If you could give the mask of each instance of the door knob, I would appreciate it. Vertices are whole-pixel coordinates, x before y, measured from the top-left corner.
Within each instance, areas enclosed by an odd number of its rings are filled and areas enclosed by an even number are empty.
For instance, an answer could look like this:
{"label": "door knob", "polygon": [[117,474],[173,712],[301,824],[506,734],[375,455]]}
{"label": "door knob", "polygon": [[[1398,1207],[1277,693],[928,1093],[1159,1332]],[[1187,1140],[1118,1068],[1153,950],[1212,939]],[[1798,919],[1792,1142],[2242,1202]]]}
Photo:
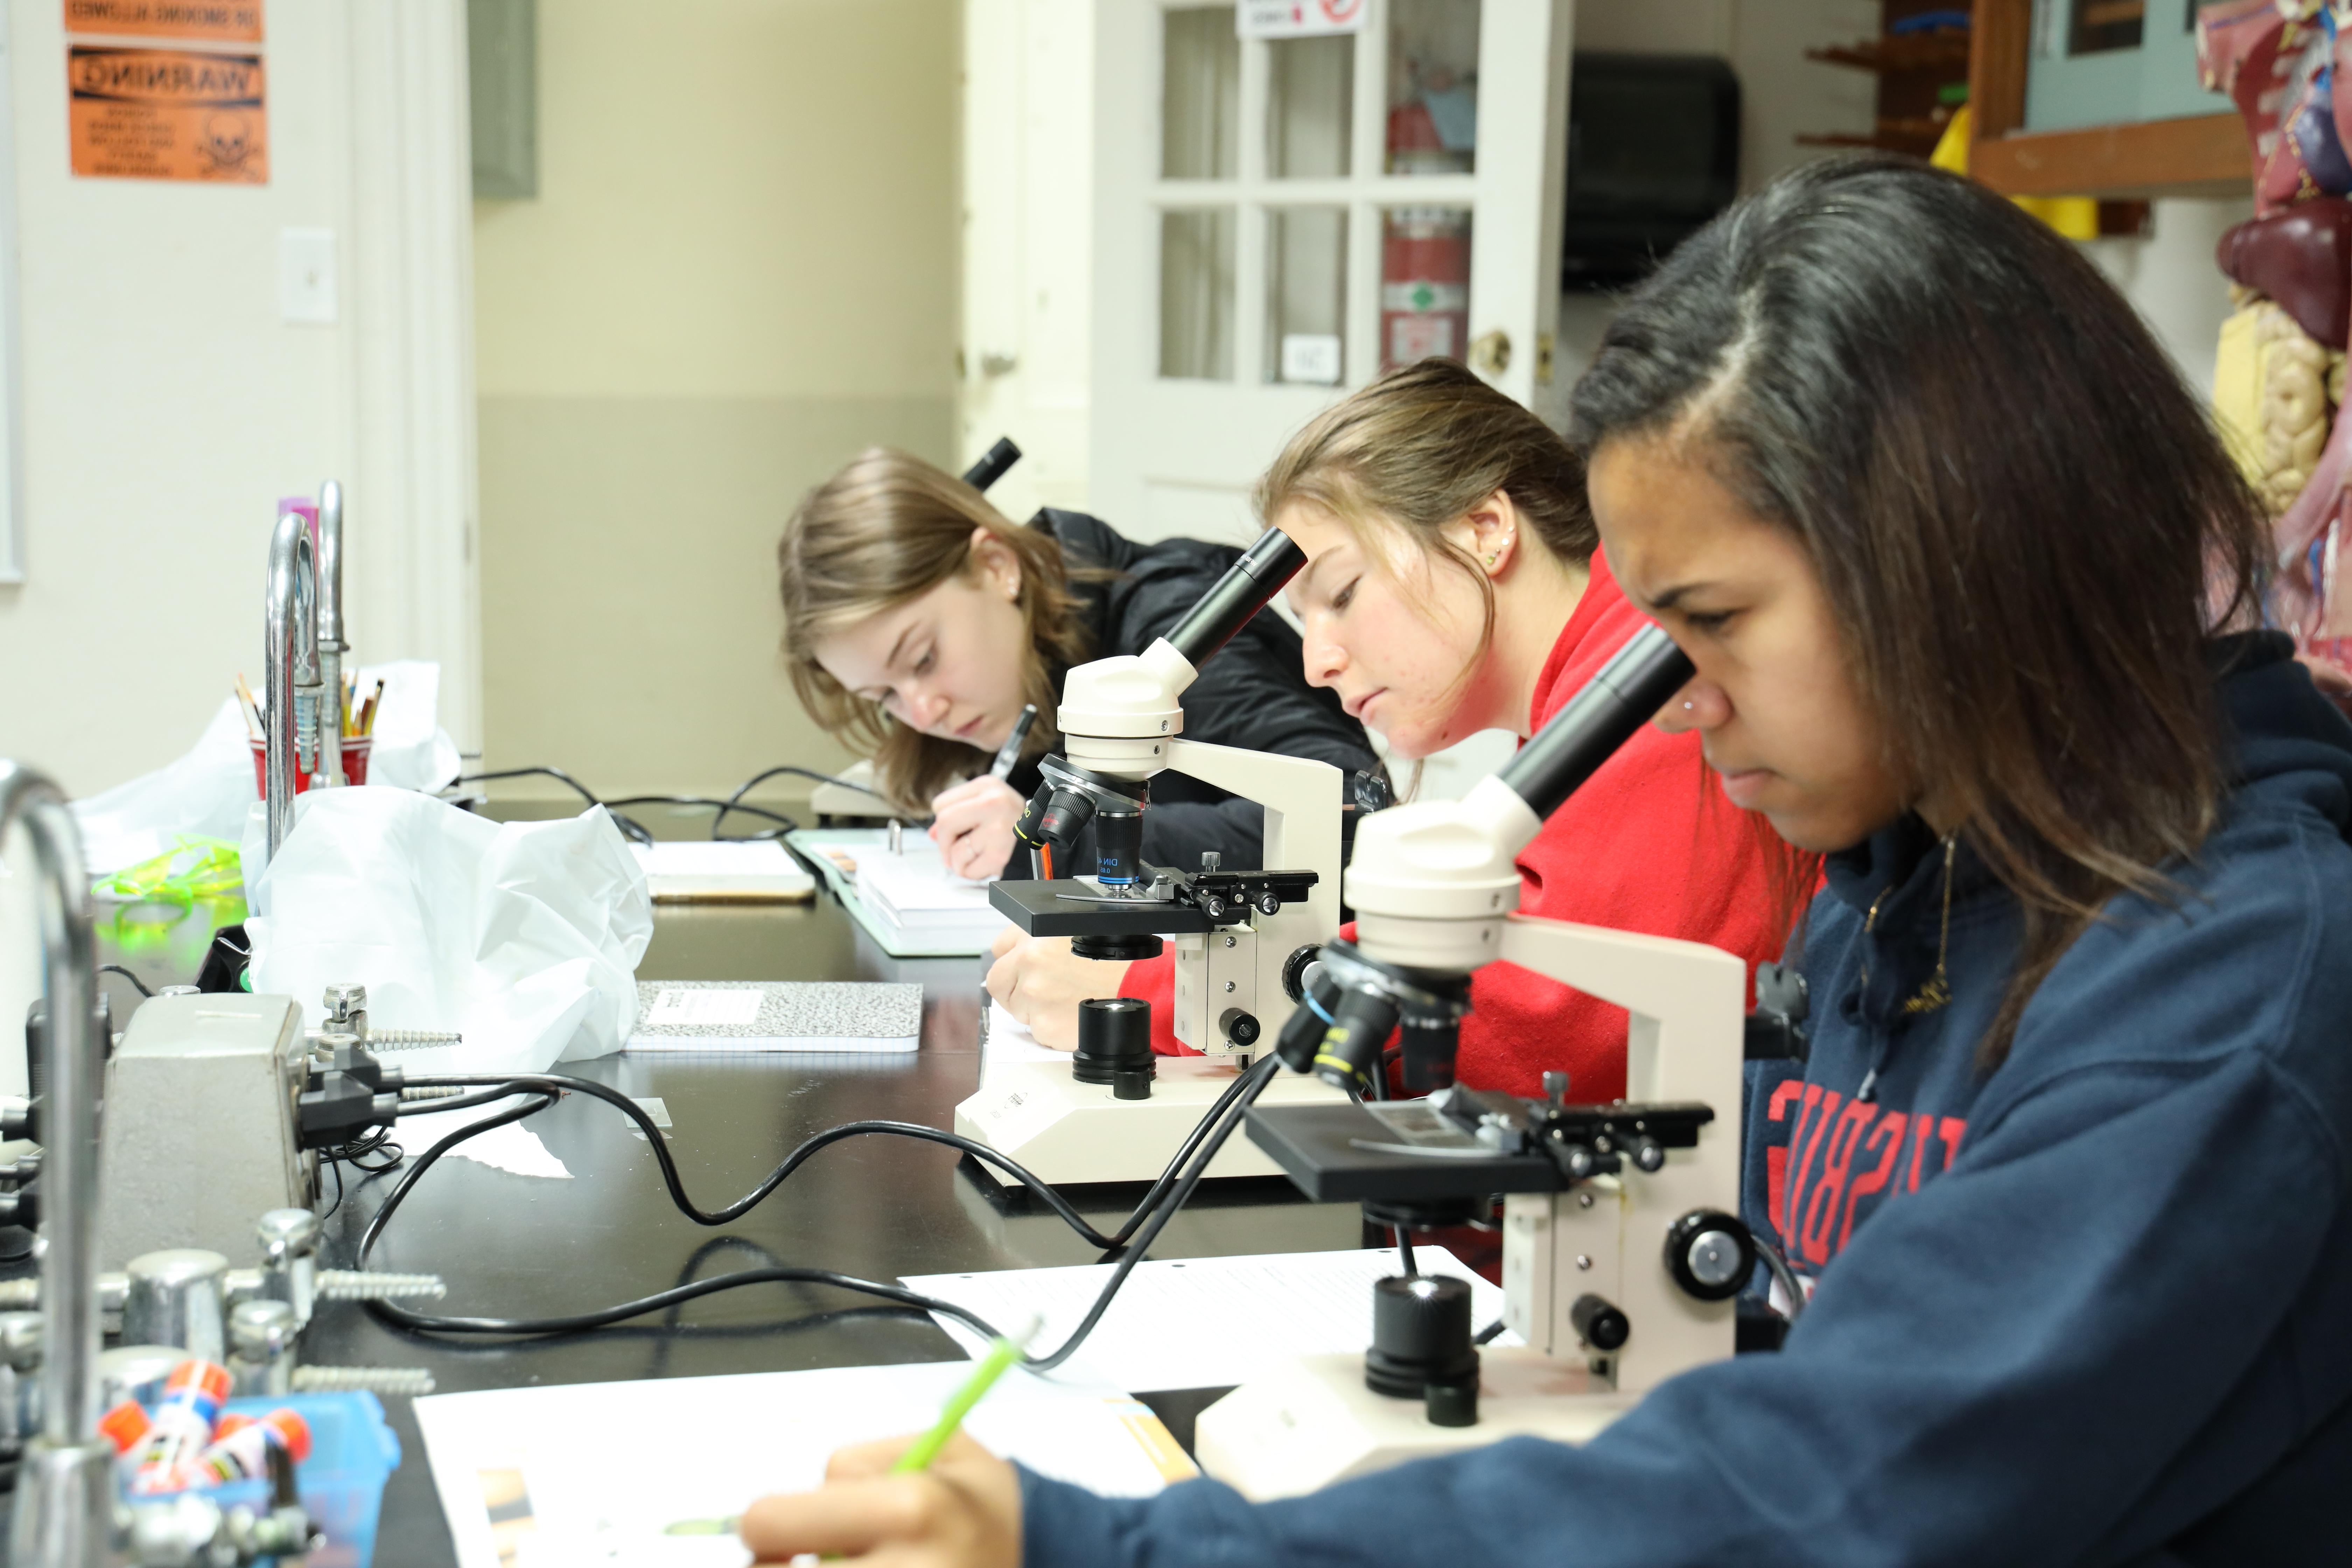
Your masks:
{"label": "door knob", "polygon": [[1491,378],[1502,375],[1508,368],[1511,360],[1512,345],[1507,333],[1500,329],[1494,329],[1479,336],[1472,342],[1469,355],[1471,366],[1481,374]]}

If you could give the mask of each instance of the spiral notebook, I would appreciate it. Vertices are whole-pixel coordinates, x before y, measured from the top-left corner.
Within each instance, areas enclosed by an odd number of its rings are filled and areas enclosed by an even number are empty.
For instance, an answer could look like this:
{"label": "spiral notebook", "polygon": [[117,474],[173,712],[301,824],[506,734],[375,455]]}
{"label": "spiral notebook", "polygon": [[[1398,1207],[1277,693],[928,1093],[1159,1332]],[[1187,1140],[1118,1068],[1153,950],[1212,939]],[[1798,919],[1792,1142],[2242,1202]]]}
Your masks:
{"label": "spiral notebook", "polygon": [[922,985],[910,983],[819,982],[639,982],[639,1015],[626,1048],[632,1051],[715,1052],[911,1052],[919,1047],[922,1016]]}

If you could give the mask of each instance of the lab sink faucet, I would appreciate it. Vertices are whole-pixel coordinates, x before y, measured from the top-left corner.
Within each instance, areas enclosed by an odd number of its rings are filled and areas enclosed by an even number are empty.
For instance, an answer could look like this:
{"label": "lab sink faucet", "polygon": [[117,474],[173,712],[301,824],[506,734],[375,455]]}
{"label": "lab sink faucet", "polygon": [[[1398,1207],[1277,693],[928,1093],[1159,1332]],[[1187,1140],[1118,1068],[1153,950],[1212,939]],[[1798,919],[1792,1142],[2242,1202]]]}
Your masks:
{"label": "lab sink faucet", "polygon": [[318,710],[319,784],[337,788],[348,783],[343,771],[341,738],[343,672],[342,657],[350,649],[344,628],[341,589],[343,493],[340,482],[329,479],[320,489],[316,543],[317,635],[322,700]]}
{"label": "lab sink faucet", "polygon": [[297,767],[309,773],[320,768],[322,674],[318,560],[305,518],[289,510],[279,517],[271,542],[267,576],[266,639],[265,790],[268,856],[274,857],[292,826]]}
{"label": "lab sink faucet", "polygon": [[11,1560],[19,1563],[78,1567],[111,1562],[115,1522],[114,1446],[99,1432],[95,1363],[101,1340],[95,1246],[99,1204],[99,1094],[106,1045],[94,1025],[97,1003],[94,942],[85,871],[77,833],[61,791],[49,779],[16,763],[0,760],[0,840],[12,825],[22,824],[31,850],[43,963],[47,1070],[37,1130],[43,1147],[41,1223],[47,1244],[41,1268],[44,1321],[41,1433],[26,1447],[16,1484]]}

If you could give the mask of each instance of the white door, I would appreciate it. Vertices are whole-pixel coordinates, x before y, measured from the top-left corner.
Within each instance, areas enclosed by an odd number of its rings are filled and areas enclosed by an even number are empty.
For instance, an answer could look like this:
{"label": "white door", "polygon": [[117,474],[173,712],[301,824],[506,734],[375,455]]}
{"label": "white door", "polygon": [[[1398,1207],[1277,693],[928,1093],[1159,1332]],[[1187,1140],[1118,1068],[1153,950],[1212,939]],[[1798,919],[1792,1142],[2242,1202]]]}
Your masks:
{"label": "white door", "polygon": [[1244,38],[1235,5],[1178,0],[1097,0],[1094,16],[1093,362],[1088,478],[1091,509],[1130,538],[1189,535],[1240,542],[1255,534],[1248,489],[1290,433],[1326,403],[1391,365],[1435,353],[1462,359],[1522,403],[1549,377],[1557,289],[1572,0],[1242,0],[1255,26],[1272,13],[1278,28],[1351,24],[1355,30]]}

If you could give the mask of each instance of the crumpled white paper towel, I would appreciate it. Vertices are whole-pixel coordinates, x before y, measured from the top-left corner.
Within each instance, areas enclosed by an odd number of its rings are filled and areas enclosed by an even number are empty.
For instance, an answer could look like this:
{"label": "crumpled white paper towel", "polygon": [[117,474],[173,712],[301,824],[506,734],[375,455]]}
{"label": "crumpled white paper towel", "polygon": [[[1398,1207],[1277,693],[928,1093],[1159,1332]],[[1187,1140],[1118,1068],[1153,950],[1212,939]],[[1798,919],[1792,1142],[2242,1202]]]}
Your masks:
{"label": "crumpled white paper towel", "polygon": [[[248,733],[235,696],[225,699],[192,750],[165,767],[72,804],[89,871],[98,877],[140,862],[173,848],[182,832],[236,839],[257,795]],[[436,791],[457,776],[460,760],[455,743],[437,723],[438,663],[405,659],[363,668],[359,674],[362,690],[382,678],[386,688],[374,721],[369,784]]]}
{"label": "crumpled white paper towel", "polygon": [[315,1026],[327,984],[352,981],[366,984],[372,1028],[459,1028],[461,1047],[387,1052],[388,1062],[415,1072],[541,1071],[559,1060],[594,1058],[622,1049],[637,1016],[636,965],[652,934],[652,905],[643,872],[602,806],[568,819],[499,825],[420,794],[371,785],[299,795],[295,825],[256,887],[266,912],[248,917],[253,991],[293,995]]}

